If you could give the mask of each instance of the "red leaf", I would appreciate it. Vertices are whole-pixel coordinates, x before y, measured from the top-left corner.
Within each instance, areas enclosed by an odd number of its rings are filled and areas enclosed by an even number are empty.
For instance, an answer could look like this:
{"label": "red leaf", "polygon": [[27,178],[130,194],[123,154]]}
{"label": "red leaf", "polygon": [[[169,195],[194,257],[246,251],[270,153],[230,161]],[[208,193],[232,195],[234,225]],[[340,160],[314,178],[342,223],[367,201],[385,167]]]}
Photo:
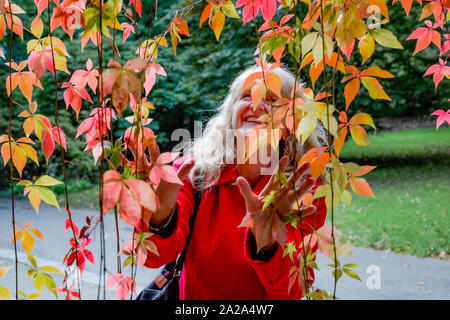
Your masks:
{"label": "red leaf", "polygon": [[48,166],[48,161],[54,150],[54,145],[55,147],[54,141],[52,135],[50,131],[46,129],[45,128],[42,132],[42,140],[41,147],[43,152],[46,159],[46,163]]}
{"label": "red leaf", "polygon": [[445,122],[447,122],[450,126],[450,109],[448,109],[446,113],[444,110],[438,110],[434,111],[431,115],[433,115],[438,116],[436,124],[436,130]]}

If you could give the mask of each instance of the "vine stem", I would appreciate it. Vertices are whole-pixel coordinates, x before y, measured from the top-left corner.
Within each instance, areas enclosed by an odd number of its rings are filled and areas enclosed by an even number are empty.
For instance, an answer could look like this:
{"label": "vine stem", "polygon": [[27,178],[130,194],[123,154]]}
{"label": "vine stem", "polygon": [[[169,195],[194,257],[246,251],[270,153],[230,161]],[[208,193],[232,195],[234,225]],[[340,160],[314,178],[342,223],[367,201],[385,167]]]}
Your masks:
{"label": "vine stem", "polygon": [[9,149],[10,157],[9,161],[10,173],[11,195],[12,213],[12,219],[14,247],[15,263],[15,299],[18,300],[18,262],[16,238],[16,234],[15,229],[16,229],[15,216],[14,188],[14,184],[13,182],[14,178],[12,154],[12,125],[13,109],[12,86],[12,44],[14,23],[11,6],[11,1],[9,1],[9,10],[11,22],[10,34],[9,39],[9,85],[10,89],[9,96],[9,124],[8,129]]}
{"label": "vine stem", "polygon": [[[63,171],[64,183],[65,195],[66,207],[70,223],[71,228],[75,243],[75,252],[77,268],[79,264],[78,261],[78,254],[77,252],[78,244],[77,236],[74,230],[74,227],[70,209],[68,193],[67,182],[67,175],[65,163],[65,155],[61,137],[60,129],[58,121],[58,82],[56,72],[56,67],[54,55],[53,37],[51,28],[50,23],[50,2],[47,7],[47,11],[49,34],[51,51],[52,55],[52,64],[54,79],[54,112],[55,124],[58,130],[58,135],[60,143],[61,161]],[[79,299],[81,300],[81,286],[80,273],[77,272],[78,286]]]}
{"label": "vine stem", "polygon": [[[330,128],[329,100],[328,98],[327,89],[328,84],[325,60],[325,40],[323,7],[323,0],[321,0],[320,3],[321,38],[322,38],[322,56],[324,67],[323,73],[324,83],[327,85],[324,87],[327,115],[327,134],[329,158],[332,159],[332,154],[331,145],[332,147]],[[337,275],[337,257],[336,244],[334,232],[334,199],[333,176],[331,171],[329,175],[330,176],[331,198],[331,235],[333,243],[334,261],[334,269],[335,267],[334,276],[333,299],[336,299]]]}
{"label": "vine stem", "polygon": [[[106,299],[106,281],[105,277],[106,273],[106,269],[105,254],[106,256],[103,212],[103,187],[104,165],[105,162],[104,157],[104,151],[103,129],[103,121],[99,121],[100,140],[102,151],[100,157],[99,174],[100,172],[99,195],[100,223],[100,250],[101,256],[99,276],[99,283],[97,295],[97,300],[100,300],[100,292],[102,276],[103,273],[103,299]],[[99,28],[100,32],[97,35],[97,48],[99,67],[99,79],[97,91],[97,107],[101,117],[105,117],[105,112],[103,109],[103,59],[102,51],[103,43],[102,23],[103,24],[102,18],[103,4],[103,0],[99,0]]]}

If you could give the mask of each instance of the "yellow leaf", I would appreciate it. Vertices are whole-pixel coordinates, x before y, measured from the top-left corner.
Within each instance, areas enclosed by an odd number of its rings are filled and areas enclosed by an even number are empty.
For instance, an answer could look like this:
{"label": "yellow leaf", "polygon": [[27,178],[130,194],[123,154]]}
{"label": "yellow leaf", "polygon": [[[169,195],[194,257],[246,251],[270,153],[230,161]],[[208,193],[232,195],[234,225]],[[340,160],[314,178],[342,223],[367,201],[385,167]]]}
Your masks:
{"label": "yellow leaf", "polygon": [[52,186],[60,184],[62,184],[62,182],[58,181],[58,180],[47,175],[43,175],[36,180],[34,184],[36,185],[45,186]]}
{"label": "yellow leaf", "polygon": [[13,299],[13,298],[10,292],[7,288],[0,286],[0,298],[5,300],[9,300]]}
{"label": "yellow leaf", "polygon": [[32,235],[25,231],[23,234],[23,236],[21,242],[23,248],[26,252],[30,252],[33,249],[34,245],[34,239],[32,236]]}
{"label": "yellow leaf", "polygon": [[60,209],[59,205],[55,196],[53,192],[47,188],[45,187],[38,186],[34,187],[38,190],[40,196],[43,201]]}
{"label": "yellow leaf", "polygon": [[214,10],[215,12],[213,17],[211,21],[211,27],[213,30],[217,41],[219,41],[219,39],[225,23],[225,16],[221,10],[217,7],[213,8],[215,9],[217,8],[217,10]]}
{"label": "yellow leaf", "polygon": [[370,97],[373,99],[383,99],[387,100],[392,101],[392,100],[386,93],[381,85],[378,81],[378,80],[372,77],[365,76],[360,78],[363,84],[369,92]]}
{"label": "yellow leaf", "polygon": [[397,38],[390,30],[384,29],[375,29],[370,31],[370,32],[377,43],[385,47],[388,47],[398,49],[404,49],[404,48],[400,43]]}
{"label": "yellow leaf", "polygon": [[41,200],[41,198],[37,189],[33,187],[29,194],[29,200],[31,204],[35,209],[38,214],[39,212],[39,208]]}
{"label": "yellow leaf", "polygon": [[360,40],[358,46],[361,56],[363,59],[363,63],[364,63],[371,57],[374,52],[375,48],[375,42],[373,36],[369,33],[367,33],[364,38]]}
{"label": "yellow leaf", "polygon": [[362,126],[357,125],[355,126],[350,126],[350,132],[353,139],[356,144],[360,146],[364,146],[368,144],[366,137],[366,132]]}
{"label": "yellow leaf", "polygon": [[1,277],[6,274],[11,267],[0,267],[0,277]]}
{"label": "yellow leaf", "polygon": [[42,34],[43,30],[43,23],[39,15],[32,21],[31,26],[31,32],[36,38],[40,38]]}

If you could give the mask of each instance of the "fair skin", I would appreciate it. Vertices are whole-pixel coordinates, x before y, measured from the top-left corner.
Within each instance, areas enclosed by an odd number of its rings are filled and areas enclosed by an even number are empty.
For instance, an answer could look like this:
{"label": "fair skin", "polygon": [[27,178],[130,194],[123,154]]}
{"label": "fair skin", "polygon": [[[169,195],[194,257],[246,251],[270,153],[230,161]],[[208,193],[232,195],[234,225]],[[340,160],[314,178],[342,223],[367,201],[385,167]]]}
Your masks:
{"label": "fair skin", "polygon": [[[263,200],[266,195],[272,190],[279,190],[281,191],[274,205],[280,210],[285,212],[293,208],[297,199],[299,199],[314,186],[315,180],[309,176],[309,170],[310,164],[306,162],[297,168],[295,174],[288,179],[288,187],[279,185],[279,182],[273,183],[274,179],[278,171],[277,169],[259,195],[254,194],[252,190],[261,177],[261,168],[269,166],[258,163],[254,164],[245,163],[236,165],[239,176],[236,181],[240,191],[245,200],[248,216],[256,215],[262,212]],[[232,124],[233,130],[240,130],[246,133],[255,127],[261,124],[261,121],[257,119],[262,115],[270,111],[270,104],[266,101],[262,101],[254,111],[251,105],[251,99],[247,94],[243,94],[236,103],[233,110]],[[159,208],[153,213],[150,221],[153,226],[162,225],[173,211],[181,185],[169,183],[162,179],[156,191],[160,204]],[[194,159],[189,159],[184,162],[177,171],[177,175],[181,181],[187,176],[194,165]],[[299,215],[304,216],[311,214],[317,209],[314,205],[307,207],[303,207],[295,212]],[[280,171],[284,170],[289,161],[288,156],[284,155],[279,162]],[[263,249],[268,250],[273,249],[276,244],[275,240],[271,240]],[[250,229],[255,235],[255,227]]]}

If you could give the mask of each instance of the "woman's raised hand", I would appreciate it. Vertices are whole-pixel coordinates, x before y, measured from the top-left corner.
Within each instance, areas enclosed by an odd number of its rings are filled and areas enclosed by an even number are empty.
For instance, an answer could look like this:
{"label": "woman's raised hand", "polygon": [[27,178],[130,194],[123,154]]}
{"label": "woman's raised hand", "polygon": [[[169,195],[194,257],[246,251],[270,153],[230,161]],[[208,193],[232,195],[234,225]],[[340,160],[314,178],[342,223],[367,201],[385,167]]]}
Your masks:
{"label": "woman's raised hand", "polygon": [[[175,206],[178,195],[181,185],[161,180],[156,191],[156,194],[159,200],[159,206],[157,210],[152,214],[150,221],[151,225],[156,226],[163,225],[172,212]],[[185,161],[179,168],[177,171],[177,176],[182,182],[189,173],[193,167],[195,163],[193,157]]]}
{"label": "woman's raised hand", "polygon": [[[254,194],[248,181],[242,176],[238,177],[237,182],[241,193],[244,197],[247,209],[247,216],[243,219],[248,223],[243,223],[251,228],[257,242],[258,248],[269,248],[277,241],[283,245],[285,236],[280,230],[284,230],[284,226],[281,219],[278,215],[273,216],[271,232],[267,232],[267,228],[263,225],[261,227],[261,221],[271,222],[263,211],[263,199],[273,190],[280,191],[272,205],[281,213],[292,212],[302,217],[312,214],[316,211],[316,207],[312,205],[307,207],[301,205],[299,209],[293,209],[296,207],[297,199],[301,199],[315,184],[315,180],[308,174],[310,166],[310,162],[304,162],[296,169],[295,174],[292,174],[287,181],[287,187],[278,181],[274,183],[275,178],[278,174],[277,169],[258,196]],[[280,172],[284,170],[289,160],[288,156],[283,156],[280,160],[279,164]]]}

